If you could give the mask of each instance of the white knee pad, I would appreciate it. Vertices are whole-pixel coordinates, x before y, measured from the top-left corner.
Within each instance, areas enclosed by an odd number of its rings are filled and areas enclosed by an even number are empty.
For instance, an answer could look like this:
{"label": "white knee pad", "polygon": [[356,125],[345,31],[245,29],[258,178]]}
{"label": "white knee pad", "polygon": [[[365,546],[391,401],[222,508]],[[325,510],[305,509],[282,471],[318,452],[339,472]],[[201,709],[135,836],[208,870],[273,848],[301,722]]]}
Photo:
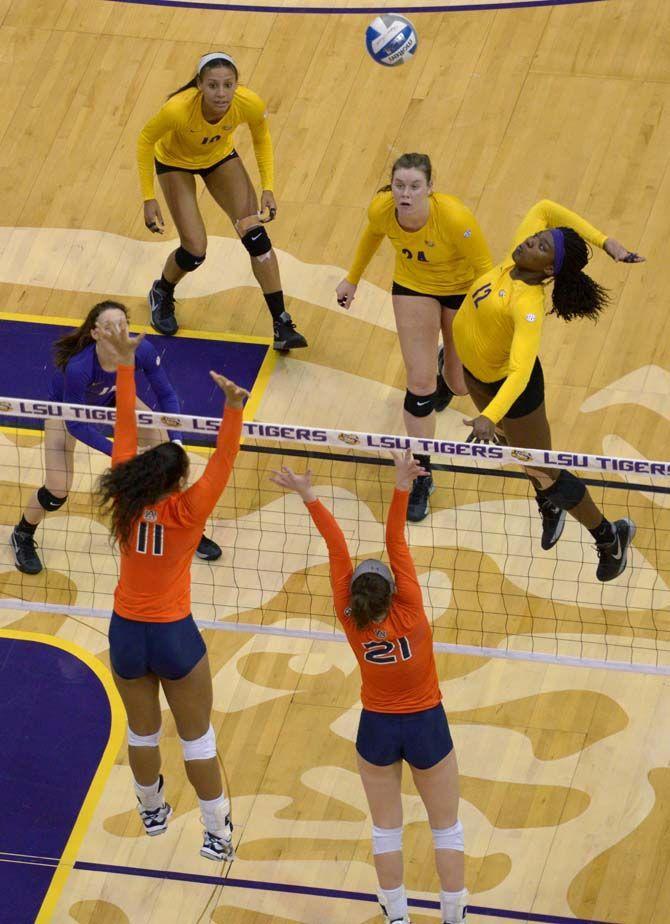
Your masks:
{"label": "white knee pad", "polygon": [[402,850],[402,836],[403,830],[402,826],[394,829],[386,829],[373,826],[372,831],[373,854],[376,855],[400,851]]}
{"label": "white knee pad", "polygon": [[210,759],[216,756],[216,739],[211,723],[205,734],[199,738],[194,740],[185,740],[180,738],[183,751],[183,756],[185,761]]}
{"label": "white knee pad", "polygon": [[128,745],[136,747],[158,747],[161,734],[161,728],[159,728],[157,732],[151,735],[141,736],[132,731],[131,727],[128,727],[127,735]]}
{"label": "white knee pad", "polygon": [[452,826],[445,829],[431,829],[433,836],[435,849],[448,849],[456,851],[464,852],[464,836],[463,827],[459,820]]}

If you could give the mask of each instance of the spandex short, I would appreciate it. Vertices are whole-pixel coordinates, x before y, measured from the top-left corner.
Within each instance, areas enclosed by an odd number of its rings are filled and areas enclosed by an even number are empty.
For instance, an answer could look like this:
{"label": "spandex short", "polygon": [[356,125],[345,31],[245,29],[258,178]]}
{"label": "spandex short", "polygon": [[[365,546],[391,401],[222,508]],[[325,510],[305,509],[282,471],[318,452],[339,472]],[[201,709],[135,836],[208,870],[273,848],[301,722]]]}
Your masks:
{"label": "spandex short", "polygon": [[[522,394],[517,398],[505,415],[506,418],[514,419],[524,417],[536,410],[544,401],[544,382],[543,371],[539,359],[536,359],[530,378]],[[471,379],[493,399],[507,379],[503,379],[490,383],[483,383],[464,368],[466,383]]]}
{"label": "spandex short", "polygon": [[172,622],[147,622],[127,619],[113,612],[109,628],[110,660],[115,673],[124,679],[131,680],[151,674],[170,680],[177,680],[186,677],[206,652],[206,646],[192,615]]}
{"label": "spandex short", "polygon": [[404,759],[412,766],[418,769],[427,769],[435,765],[451,752],[453,744],[448,722],[443,705],[439,704],[429,709],[411,713],[380,713],[362,709],[356,744],[356,749],[363,759],[376,766],[387,766]]}
{"label": "spandex short", "polygon": [[465,294],[453,294],[449,295],[445,294],[423,293],[410,289],[394,281],[392,285],[392,295],[419,296],[433,298],[437,300],[443,308],[448,308],[455,311],[459,309],[465,298]]}
{"label": "spandex short", "polygon": [[157,175],[175,171],[180,172],[185,172],[194,175],[198,175],[204,178],[224,163],[239,156],[235,149],[231,153],[211,166],[202,168],[187,168],[168,165],[161,162],[156,159],[154,162]]}

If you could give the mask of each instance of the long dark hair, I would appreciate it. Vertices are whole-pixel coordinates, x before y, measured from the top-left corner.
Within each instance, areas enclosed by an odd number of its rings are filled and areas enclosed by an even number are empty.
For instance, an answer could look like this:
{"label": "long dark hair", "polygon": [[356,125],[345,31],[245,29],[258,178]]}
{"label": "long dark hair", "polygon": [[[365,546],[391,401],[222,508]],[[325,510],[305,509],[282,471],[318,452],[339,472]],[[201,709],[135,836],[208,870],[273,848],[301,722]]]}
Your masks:
{"label": "long dark hair", "polygon": [[116,309],[122,311],[128,321],[129,317],[127,308],[119,302],[111,300],[105,300],[96,304],[91,308],[82,324],[72,332],[65,334],[55,341],[53,348],[54,362],[57,367],[64,370],[69,360],[75,355],[80,352],[90,344],[95,342],[91,334],[92,329],[96,326],[99,316],[108,309]]}
{"label": "long dark hair", "polygon": [[214,68],[222,66],[226,66],[234,72],[236,81],[240,80],[237,67],[232,61],[225,58],[218,58],[210,61],[204,65],[200,72],[195,75],[191,80],[178,89],[170,93],[167,98],[168,99],[188,89],[197,87],[198,77],[202,78],[203,74],[207,71]]}
{"label": "long dark hair", "polygon": [[555,275],[552,298],[553,307],[551,313],[557,315],[566,321],[579,317],[586,317],[596,321],[601,311],[611,302],[608,290],[602,287],[583,271],[591,256],[591,249],[579,234],[571,228],[562,227],[565,247],[565,255],[563,265],[559,273]]}
{"label": "long dark hair", "polygon": [[352,584],[350,605],[352,618],[358,630],[363,630],[373,621],[386,614],[390,606],[392,593],[390,584],[380,575],[373,573],[363,573]]}
{"label": "long dark hair", "polygon": [[151,506],[164,497],[178,490],[181,479],[188,475],[189,463],[187,454],[180,444],[169,442],[164,442],[126,462],[109,469],[100,477],[97,495],[103,513],[111,515],[112,533],[124,552],[128,549],[134,526],[146,508]]}
{"label": "long dark hair", "polygon": [[432,176],[432,167],[430,159],[428,155],[414,152],[402,154],[394,163],[391,170],[391,183],[380,188],[378,192],[391,191],[393,178],[397,170],[414,168],[424,173],[428,186],[431,182]]}

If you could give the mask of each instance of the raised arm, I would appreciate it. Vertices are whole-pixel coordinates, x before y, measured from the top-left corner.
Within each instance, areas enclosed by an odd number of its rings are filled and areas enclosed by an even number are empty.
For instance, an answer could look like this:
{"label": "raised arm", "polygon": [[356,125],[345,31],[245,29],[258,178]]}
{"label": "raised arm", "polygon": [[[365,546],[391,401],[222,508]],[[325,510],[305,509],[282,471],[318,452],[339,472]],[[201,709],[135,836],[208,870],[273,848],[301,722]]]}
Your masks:
{"label": "raised arm", "polygon": [[226,402],[222,421],[218,432],[216,448],[209,460],[202,476],[177,499],[178,509],[182,519],[189,524],[204,523],[216,504],[228,482],[239,448],[242,429],[244,401],[248,398],[248,392],[224,377],[214,372],[209,373],[225,394]]}
{"label": "raised arm", "polygon": [[302,475],[296,474],[287,466],[283,466],[281,471],[274,471],[270,480],[281,487],[299,494],[305,504],[316,527],[326,542],[329,556],[331,585],[337,614],[341,617],[350,600],[350,587],[353,569],[344,535],[334,516],[316,496],[312,487],[310,470]]}
{"label": "raised arm", "polygon": [[417,612],[423,613],[423,600],[414,565],[406,538],[406,520],[409,491],[415,477],[424,473],[408,449],[406,453],[394,452],[393,456],[396,469],[396,483],[387,519],[386,530],[386,547],[396,584],[395,600],[403,604],[417,608]]}
{"label": "raised arm", "polygon": [[112,456],[112,467],[135,457],[137,450],[137,423],[135,413],[136,396],[135,373],[135,356],[144,339],[144,334],[131,338],[127,330],[110,326],[100,330],[99,339],[106,343],[108,347],[116,353],[117,362],[116,379],[116,419],[114,429],[114,444]]}
{"label": "raised arm", "polygon": [[540,231],[555,227],[569,227],[576,231],[582,238],[598,248],[603,248],[607,239],[607,235],[597,229],[576,213],[548,199],[544,199],[532,207],[526,215],[515,233],[510,253],[524,240]]}
{"label": "raised arm", "polygon": [[136,457],[137,451],[137,424],[135,412],[136,397],[135,374],[134,361],[132,365],[118,365],[116,372],[116,387],[117,391],[116,410],[116,419],[114,427],[114,440],[112,456],[112,467]]}

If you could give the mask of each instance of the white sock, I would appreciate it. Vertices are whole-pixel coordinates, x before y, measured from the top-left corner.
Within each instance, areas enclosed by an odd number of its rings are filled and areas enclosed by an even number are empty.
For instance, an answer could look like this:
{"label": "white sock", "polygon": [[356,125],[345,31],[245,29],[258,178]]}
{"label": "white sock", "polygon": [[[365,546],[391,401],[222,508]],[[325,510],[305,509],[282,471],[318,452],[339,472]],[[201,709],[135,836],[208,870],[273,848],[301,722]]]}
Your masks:
{"label": "white sock", "polygon": [[383,904],[389,919],[393,921],[399,918],[401,919],[406,915],[408,907],[406,891],[403,885],[395,889],[380,889],[380,898]]}
{"label": "white sock", "polygon": [[441,912],[443,920],[447,924],[460,924],[464,919],[462,906],[469,893],[465,888],[457,892],[440,891],[440,900]]}
{"label": "white sock", "polygon": [[226,836],[229,832],[226,822],[226,816],[228,816],[230,811],[230,802],[223,794],[219,797],[212,800],[199,800],[202,816],[203,823],[207,831],[220,837]]}
{"label": "white sock", "polygon": [[140,785],[135,779],[134,784],[135,792],[143,807],[149,811],[153,811],[161,807],[164,803],[163,794],[159,794],[160,782],[160,775],[155,783],[148,786]]}

